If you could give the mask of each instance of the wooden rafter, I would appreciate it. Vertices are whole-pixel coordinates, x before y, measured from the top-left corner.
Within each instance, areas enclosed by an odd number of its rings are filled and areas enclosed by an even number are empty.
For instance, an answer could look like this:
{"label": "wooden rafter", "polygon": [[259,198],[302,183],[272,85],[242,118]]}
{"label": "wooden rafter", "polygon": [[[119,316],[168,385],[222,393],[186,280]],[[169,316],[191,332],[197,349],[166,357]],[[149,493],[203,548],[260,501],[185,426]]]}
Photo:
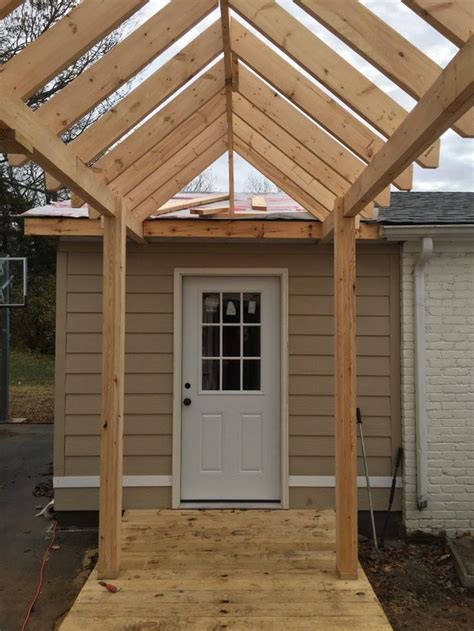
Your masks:
{"label": "wooden rafter", "polygon": [[230,213],[234,213],[235,198],[234,183],[234,165],[233,132],[232,99],[233,93],[233,68],[231,54],[230,22],[228,0],[220,0],[220,11],[224,57],[225,79],[226,108],[227,128],[228,162],[228,176],[230,200]]}
{"label": "wooden rafter", "polygon": [[[296,0],[294,1],[333,33],[415,99],[419,100],[443,71],[435,62],[357,0],[346,0],[342,3],[334,0]],[[454,127],[463,137],[472,137],[474,133],[474,116],[472,111],[461,118]],[[452,11],[462,12],[462,4],[451,3]],[[471,15],[471,24],[474,24],[474,3],[470,1]],[[467,24],[469,20],[464,20],[463,25]]]}
{"label": "wooden rafter", "polygon": [[[215,22],[183,48],[179,55],[172,58],[128,94],[116,105],[74,140],[70,144],[82,160],[87,163],[92,161],[134,127],[162,103],[190,80],[222,52],[221,28],[219,22]],[[52,187],[57,188],[59,183]]]}
{"label": "wooden rafter", "polygon": [[[58,177],[78,195],[105,216],[114,216],[120,200],[97,175],[81,162],[71,148],[67,146],[47,128],[36,121],[34,114],[19,98],[14,96],[5,85],[4,81],[0,77],[0,129],[8,129],[16,131],[24,141],[24,149],[35,162],[49,172]],[[143,238],[142,225],[127,211],[127,227],[131,233],[139,239]]]}
{"label": "wooden rafter", "polygon": [[282,172],[267,158],[257,152],[255,148],[239,138],[236,133],[235,138],[235,144],[236,152],[259,171],[279,188],[285,192],[296,201],[312,215],[321,221],[326,215],[326,210],[317,200],[309,195]]}
{"label": "wooden rafter", "polygon": [[472,0],[460,0],[440,2],[439,0],[402,0],[406,5],[457,46],[462,47],[474,33],[474,5]]}
{"label": "wooden rafter", "polygon": [[[191,156],[184,160],[182,164],[174,162],[174,168],[172,172],[165,180],[160,187],[146,197],[144,201],[136,207],[134,213],[137,219],[144,220],[149,216],[155,214],[160,214],[159,208],[170,199],[195,177],[203,171],[226,151],[227,143],[226,134],[221,121],[223,135],[217,139],[211,138],[211,143],[206,146],[202,146],[200,150],[190,147]],[[178,159],[181,157],[177,154]]]}
{"label": "wooden rafter", "polygon": [[332,210],[334,202],[335,196],[330,190],[318,181],[302,167],[289,157],[278,147],[270,142],[263,136],[251,127],[241,118],[236,114],[234,114],[234,129],[235,135],[274,165],[290,180],[318,202],[323,210],[317,218],[324,219],[328,212]]}
{"label": "wooden rafter", "polygon": [[161,180],[165,175],[161,174],[161,170],[168,161],[177,153],[182,150],[186,150],[195,138],[226,113],[225,95],[222,91],[212,98],[193,114],[186,119],[160,142],[158,143],[110,183],[111,188],[120,194],[127,195],[142,184],[150,175],[154,181],[158,176]]}
{"label": "wooden rafter", "polygon": [[474,101],[474,35],[468,41],[443,71],[441,75],[414,108],[390,139],[344,196],[344,212],[346,216],[356,215],[370,200],[413,160],[414,155],[428,146],[467,111]]}
{"label": "wooden rafter", "polygon": [[179,125],[191,117],[212,98],[224,89],[224,75],[223,64],[220,60],[212,66],[208,71],[184,90],[169,103],[129,135],[94,164],[94,170],[100,172],[106,181],[110,182],[118,177],[158,144],[175,131]]}
{"label": "wooden rafter", "polygon": [[[153,196],[155,192],[173,180],[176,176],[214,143],[218,141],[226,132],[225,109],[222,114],[209,125],[205,125],[201,132],[189,141],[184,143],[181,149],[169,156],[167,160],[160,164],[160,168],[154,171],[127,194],[130,206],[134,213],[143,220],[149,215],[146,213],[149,206],[149,198]],[[180,191],[181,187],[177,187],[167,199],[162,200],[162,204]],[[152,201],[150,214],[159,207]]]}
{"label": "wooden rafter", "polygon": [[[334,140],[330,135],[310,120],[255,75],[241,65],[240,72],[239,93],[246,99],[262,114],[273,121],[288,133],[299,143],[325,164],[340,178],[345,182],[345,188],[357,178],[365,167],[364,163]],[[387,199],[389,192],[388,188],[376,201],[383,206]],[[246,121],[253,126],[252,119]]]}
{"label": "wooden rafter", "polygon": [[0,0],[0,20],[5,18],[9,14],[22,4],[23,0]]}
{"label": "wooden rafter", "polygon": [[30,97],[59,73],[70,65],[97,42],[117,27],[130,16],[146,4],[148,0],[92,0],[84,0],[58,22],[52,26],[2,67],[2,79],[14,94],[24,100]]}
{"label": "wooden rafter", "polygon": [[[343,177],[324,162],[304,144],[297,141],[285,130],[264,113],[259,110],[246,99],[239,95],[234,95],[234,112],[251,127],[282,152],[296,164],[302,168],[321,184],[325,188],[332,192],[334,196],[343,195],[350,185]],[[387,187],[383,195],[379,195],[378,202],[387,207],[390,203],[390,192]],[[328,210],[332,210],[333,198],[331,198]]]}
{"label": "wooden rafter", "polygon": [[[274,0],[230,0],[230,6],[297,63],[387,138],[393,133],[406,116],[407,112],[396,102],[311,32]],[[436,168],[439,162],[439,140],[417,157],[418,164],[426,168]]]}
{"label": "wooden rafter", "polygon": [[[217,6],[216,0],[197,0],[191,3],[186,0],[174,0],[153,16],[114,47],[44,104],[34,114],[53,131],[59,135],[68,129],[100,103],[138,73]],[[12,166],[20,166],[25,163],[25,158],[20,156],[10,156],[9,161]]]}
{"label": "wooden rafter", "polygon": [[[232,50],[252,69],[320,126],[366,163],[370,162],[374,155],[384,144],[383,140],[349,112],[332,99],[263,42],[237,21],[232,20]],[[393,182],[402,190],[408,190],[412,188],[413,173],[412,166]]]}
{"label": "wooden rafter", "polygon": [[[272,220],[251,219],[243,221],[234,219],[204,219],[166,218],[166,220],[148,220],[144,222],[144,235],[148,238],[164,238],[168,239],[199,238],[286,240],[316,241],[320,239],[322,224],[317,220],[301,220],[293,221],[270,219]],[[24,223],[26,235],[74,237],[103,237],[103,226],[100,220],[92,220],[72,218],[48,218],[26,217]],[[360,228],[356,234],[356,239],[373,241],[380,239],[378,225],[361,223]]]}

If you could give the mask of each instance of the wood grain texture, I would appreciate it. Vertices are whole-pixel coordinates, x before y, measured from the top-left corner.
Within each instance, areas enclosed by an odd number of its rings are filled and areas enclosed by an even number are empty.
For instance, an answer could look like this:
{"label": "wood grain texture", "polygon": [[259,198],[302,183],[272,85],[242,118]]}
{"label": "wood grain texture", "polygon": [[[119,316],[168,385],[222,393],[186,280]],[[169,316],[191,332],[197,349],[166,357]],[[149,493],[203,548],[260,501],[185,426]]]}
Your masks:
{"label": "wood grain texture", "polygon": [[391,627],[363,571],[355,581],[339,581],[335,571],[335,537],[334,512],[313,510],[237,511],[146,510],[126,512],[123,519],[122,555],[123,568],[114,583],[121,590],[112,595],[97,583],[97,571],[93,571],[61,626],[61,631],[137,628],[155,627],[192,630],[213,629],[280,631],[320,631],[343,629],[388,631]]}

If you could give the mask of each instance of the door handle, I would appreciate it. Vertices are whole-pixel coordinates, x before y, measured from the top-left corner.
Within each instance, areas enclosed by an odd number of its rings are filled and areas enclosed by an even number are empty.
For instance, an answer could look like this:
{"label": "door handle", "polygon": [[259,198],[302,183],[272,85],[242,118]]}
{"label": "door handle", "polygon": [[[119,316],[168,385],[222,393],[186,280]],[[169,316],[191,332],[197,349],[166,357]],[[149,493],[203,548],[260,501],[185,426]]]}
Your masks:
{"label": "door handle", "polygon": [[186,406],[190,406],[192,402],[190,398],[185,398],[183,401],[183,405]]}

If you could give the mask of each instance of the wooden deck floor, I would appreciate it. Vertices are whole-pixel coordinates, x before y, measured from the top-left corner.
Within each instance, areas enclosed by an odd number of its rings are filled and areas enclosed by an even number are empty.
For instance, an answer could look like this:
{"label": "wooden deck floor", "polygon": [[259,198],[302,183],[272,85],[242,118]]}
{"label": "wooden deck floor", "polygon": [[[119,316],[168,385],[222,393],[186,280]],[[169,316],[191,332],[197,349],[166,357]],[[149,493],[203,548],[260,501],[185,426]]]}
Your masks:
{"label": "wooden deck floor", "polygon": [[124,516],[122,569],[119,579],[112,582],[121,589],[114,595],[98,585],[95,570],[90,576],[61,627],[61,631],[93,630],[110,631],[166,631],[174,629],[223,631],[248,630],[274,631],[387,630],[391,627],[363,571],[357,581],[339,581],[335,573],[335,523],[333,511],[292,510],[248,511],[214,510],[200,511],[127,511]]}

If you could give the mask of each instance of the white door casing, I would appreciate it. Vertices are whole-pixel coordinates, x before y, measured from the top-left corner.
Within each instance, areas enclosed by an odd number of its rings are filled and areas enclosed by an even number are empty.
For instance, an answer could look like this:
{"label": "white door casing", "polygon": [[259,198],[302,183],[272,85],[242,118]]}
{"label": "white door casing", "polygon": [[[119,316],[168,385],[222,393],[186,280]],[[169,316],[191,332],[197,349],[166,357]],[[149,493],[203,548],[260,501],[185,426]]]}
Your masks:
{"label": "white door casing", "polygon": [[182,314],[181,439],[181,501],[281,501],[281,295],[280,278],[268,276],[256,277],[193,276],[183,278]]}

